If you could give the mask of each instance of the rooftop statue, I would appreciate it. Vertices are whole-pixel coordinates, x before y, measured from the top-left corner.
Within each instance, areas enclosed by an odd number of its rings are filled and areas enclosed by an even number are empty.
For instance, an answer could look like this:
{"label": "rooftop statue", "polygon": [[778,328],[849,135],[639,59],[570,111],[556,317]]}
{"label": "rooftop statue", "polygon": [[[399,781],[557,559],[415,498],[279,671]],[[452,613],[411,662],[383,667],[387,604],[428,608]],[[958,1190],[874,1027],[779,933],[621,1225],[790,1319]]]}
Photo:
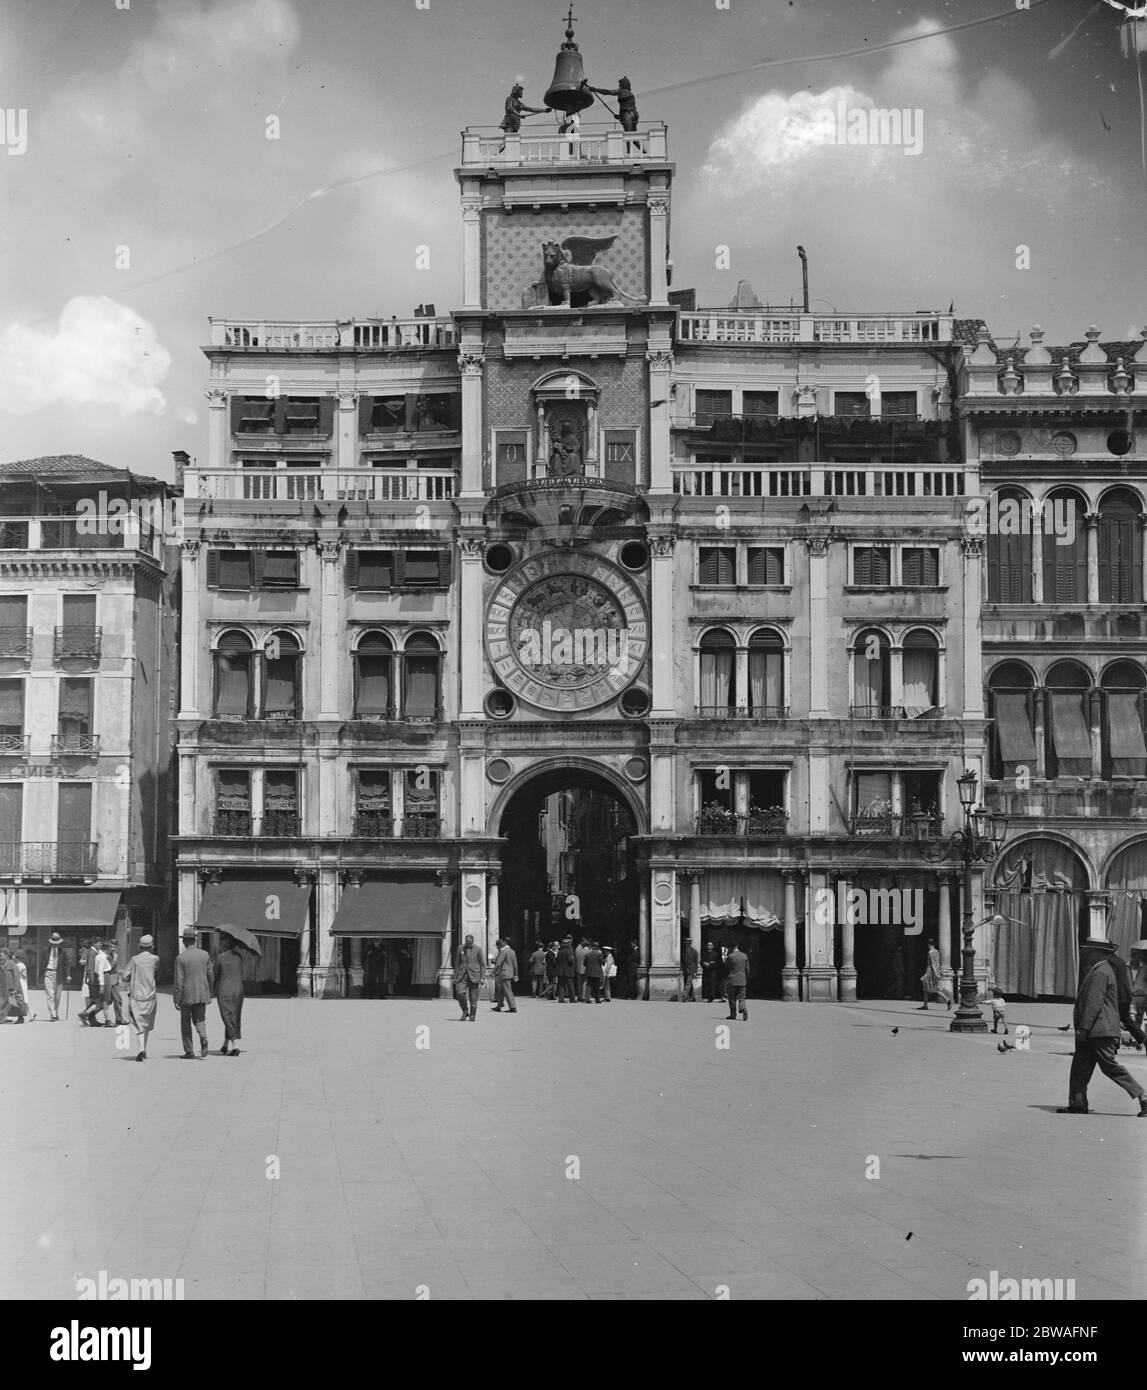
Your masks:
{"label": "rooftop statue", "polygon": [[617,89],[608,89],[595,87],[589,84],[587,79],[583,80],[583,85],[588,92],[601,96],[610,95],[618,98],[618,112],[616,113],[624,131],[633,132],[637,131],[639,116],[629,77],[623,76],[618,79]]}
{"label": "rooftop statue", "polygon": [[508,134],[519,133],[523,114],[544,114],[548,108],[536,108],[526,105],[522,99],[525,90],[521,84],[515,84],[510,94],[505,101],[505,113],[500,128]]}

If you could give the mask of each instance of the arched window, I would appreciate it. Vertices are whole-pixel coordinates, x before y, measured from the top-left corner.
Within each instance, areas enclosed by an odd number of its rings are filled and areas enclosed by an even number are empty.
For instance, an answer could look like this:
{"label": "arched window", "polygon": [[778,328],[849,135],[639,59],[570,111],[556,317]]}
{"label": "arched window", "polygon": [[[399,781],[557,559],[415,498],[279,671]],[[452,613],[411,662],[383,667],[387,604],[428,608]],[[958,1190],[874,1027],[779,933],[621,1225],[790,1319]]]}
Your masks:
{"label": "arched window", "polygon": [[1103,744],[1103,774],[1106,779],[1113,776],[1144,778],[1147,774],[1147,747],[1144,740],[1144,694],[1147,678],[1142,667],[1133,661],[1117,661],[1106,668],[1101,679],[1105,705],[1102,724]]}
{"label": "arched window", "polygon": [[301,717],[302,690],[301,674],[302,656],[299,640],[290,632],[275,632],[268,639],[264,648],[264,682],[262,716],[269,719],[297,719]]}
{"label": "arched window", "polygon": [[217,643],[214,656],[214,716],[221,719],[240,720],[252,717],[254,710],[253,644],[244,632],[232,630],[223,633]]}
{"label": "arched window", "polygon": [[705,634],[699,643],[700,661],[700,705],[703,711],[713,713],[734,710],[736,702],[736,644],[732,635],[724,629],[716,629]]}
{"label": "arched window", "polygon": [[889,638],[878,629],[870,629],[860,633],[853,646],[853,711],[858,714],[874,718],[882,716],[891,706],[891,656]]}
{"label": "arched window", "polygon": [[994,496],[989,514],[990,526],[987,541],[987,565],[988,603],[1027,604],[1032,601],[1032,548],[1030,499],[1018,489],[1002,488]]}
{"label": "arched window", "polygon": [[434,721],[439,715],[439,684],[441,651],[435,638],[427,632],[417,632],[410,635],[405,642],[403,652],[403,718]]}
{"label": "arched window", "polygon": [[772,630],[763,629],[751,634],[748,649],[748,708],[758,714],[779,714],[785,708],[784,643],[780,634]]}
{"label": "arched window", "polygon": [[1092,773],[1092,755],[1089,725],[1088,692],[1091,686],[1091,677],[1087,669],[1074,662],[1064,661],[1054,664],[1046,673],[1048,713],[1046,736],[1047,776],[1052,777],[1089,777]]}
{"label": "arched window", "polygon": [[1120,488],[1106,494],[1099,506],[1098,541],[1099,573],[1099,599],[1101,603],[1139,603],[1143,602],[1141,506],[1138,497],[1130,490]]}
{"label": "arched window", "polygon": [[917,629],[906,634],[903,645],[903,701],[908,717],[918,717],[942,705],[939,689],[939,644],[933,632]]}
{"label": "arched window", "polygon": [[1087,602],[1087,573],[1085,517],[1086,507],[1082,498],[1076,492],[1066,489],[1057,489],[1045,499],[1042,509],[1043,541],[1043,599],[1045,603],[1067,604]]}
{"label": "arched window", "polygon": [[989,677],[989,713],[993,722],[989,737],[989,755],[990,775],[994,778],[1013,778],[1019,775],[1019,768],[1026,768],[1029,777],[1035,777],[1038,760],[1034,731],[1034,678],[1030,670],[1018,662],[1004,662],[994,668]]}
{"label": "arched window", "polygon": [[393,645],[386,633],[371,631],[362,635],[355,652],[354,674],[355,678],[354,701],[354,716],[359,719],[378,720],[394,717],[394,660]]}

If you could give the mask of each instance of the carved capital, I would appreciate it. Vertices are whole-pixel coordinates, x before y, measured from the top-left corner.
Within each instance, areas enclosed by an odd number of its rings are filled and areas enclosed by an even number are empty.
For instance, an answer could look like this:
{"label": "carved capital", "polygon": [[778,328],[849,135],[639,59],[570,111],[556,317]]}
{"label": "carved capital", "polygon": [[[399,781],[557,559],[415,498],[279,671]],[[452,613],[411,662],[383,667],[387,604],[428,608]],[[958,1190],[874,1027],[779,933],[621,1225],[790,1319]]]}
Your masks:
{"label": "carved capital", "polygon": [[434,875],[439,886],[446,888],[452,887],[456,880],[457,876],[455,871],[448,869],[436,869]]}
{"label": "carved capital", "polygon": [[486,871],[486,878],[487,886],[499,886],[502,874],[502,868],[501,864],[489,865]]}
{"label": "carved capital", "polygon": [[484,354],[471,352],[458,352],[458,365],[463,376],[480,376],[482,372],[484,363]]}
{"label": "carved capital", "polygon": [[208,402],[210,408],[222,408],[226,405],[228,398],[228,394],[223,388],[209,388],[204,390],[204,395]]}
{"label": "carved capital", "polygon": [[182,548],[185,556],[190,559],[195,559],[200,549],[201,541],[197,539],[185,539],[182,543]]}
{"label": "carved capital", "polygon": [[651,215],[658,216],[663,216],[667,214],[669,207],[669,200],[667,196],[661,195],[650,195],[647,199],[647,205]]}
{"label": "carved capital", "polygon": [[803,539],[810,556],[822,557],[827,555],[831,537],[828,533],[809,535]]}
{"label": "carved capital", "polygon": [[961,545],[965,556],[969,559],[979,559],[983,551],[983,536],[965,535],[961,537]]}
{"label": "carved capital", "polygon": [[344,888],[349,887],[361,887],[363,879],[363,871],[355,869],[353,870],[343,870],[339,872],[339,877],[340,883]]}
{"label": "carved capital", "polygon": [[464,558],[481,560],[484,556],[487,545],[487,541],[483,538],[476,536],[463,535],[458,537],[458,546]]}
{"label": "carved capital", "polygon": [[648,537],[653,557],[662,559],[671,557],[675,543],[675,537],[667,534]]}
{"label": "carved capital", "polygon": [[297,884],[301,886],[313,884],[317,881],[317,870],[312,868],[300,868],[296,867],[293,871],[293,875]]}
{"label": "carved capital", "polygon": [[647,351],[646,358],[652,371],[672,371],[674,363],[674,358],[672,352],[666,351]]}
{"label": "carved capital", "polygon": [[341,542],[337,540],[321,540],[316,543],[323,563],[337,563],[340,556]]}
{"label": "carved capital", "polygon": [[358,393],[353,390],[339,390],[337,394],[340,410],[349,410],[354,409],[358,398]]}
{"label": "carved capital", "polygon": [[209,884],[219,884],[222,880],[222,870],[216,866],[212,868],[200,868],[198,871],[198,877],[201,884],[205,886]]}

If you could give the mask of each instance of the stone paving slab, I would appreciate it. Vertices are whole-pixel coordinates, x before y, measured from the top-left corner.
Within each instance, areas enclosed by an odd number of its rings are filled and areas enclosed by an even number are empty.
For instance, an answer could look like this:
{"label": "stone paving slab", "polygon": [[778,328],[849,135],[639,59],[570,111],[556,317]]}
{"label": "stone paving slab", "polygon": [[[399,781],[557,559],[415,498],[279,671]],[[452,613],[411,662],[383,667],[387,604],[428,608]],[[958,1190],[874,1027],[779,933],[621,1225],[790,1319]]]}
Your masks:
{"label": "stone paving slab", "polygon": [[[1147,1295],[1147,1202],[1141,1157],[1147,1131],[1129,1098],[1097,1073],[1090,1117],[1055,1116],[1066,1095],[1069,1007],[1012,1004],[1010,1022],[1033,1026],[1032,1050],[999,1055],[994,1035],[952,1036],[945,1013],[896,1002],[809,1006],[756,1002],[749,1022],[728,1027],[722,1006],[629,1003],[568,1009],[522,999],[516,1017],[480,1013],[477,1024],[458,1028],[452,1001],[247,1000],[243,1055],[182,1061],[176,1012],[165,997],[148,1062],[126,1065],[114,1031],[38,1024],[0,1028],[0,1176],[21,1198],[8,1213],[0,1256],[0,1297],[71,1299],[76,1277],[183,1278],[187,1299],[412,1298],[426,1285],[432,1298],[518,1300],[753,1298],[787,1300],[964,1300],[971,1277],[1075,1278],[1077,1298],[1132,1299]],[[1147,1085],[1147,1058],[1125,1051],[1121,1058]],[[429,1026],[429,1049],[415,1046],[421,1025]]]}

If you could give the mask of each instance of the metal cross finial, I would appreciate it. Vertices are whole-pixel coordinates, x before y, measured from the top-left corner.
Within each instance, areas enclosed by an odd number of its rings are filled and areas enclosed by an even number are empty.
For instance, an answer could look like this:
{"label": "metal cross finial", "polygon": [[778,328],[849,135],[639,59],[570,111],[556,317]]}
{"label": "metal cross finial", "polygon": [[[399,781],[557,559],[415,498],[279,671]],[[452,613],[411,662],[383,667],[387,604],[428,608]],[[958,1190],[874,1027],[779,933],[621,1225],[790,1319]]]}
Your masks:
{"label": "metal cross finial", "polygon": [[572,39],[573,35],[573,25],[576,21],[572,13],[572,3],[571,3],[567,17],[567,24],[566,37]]}

